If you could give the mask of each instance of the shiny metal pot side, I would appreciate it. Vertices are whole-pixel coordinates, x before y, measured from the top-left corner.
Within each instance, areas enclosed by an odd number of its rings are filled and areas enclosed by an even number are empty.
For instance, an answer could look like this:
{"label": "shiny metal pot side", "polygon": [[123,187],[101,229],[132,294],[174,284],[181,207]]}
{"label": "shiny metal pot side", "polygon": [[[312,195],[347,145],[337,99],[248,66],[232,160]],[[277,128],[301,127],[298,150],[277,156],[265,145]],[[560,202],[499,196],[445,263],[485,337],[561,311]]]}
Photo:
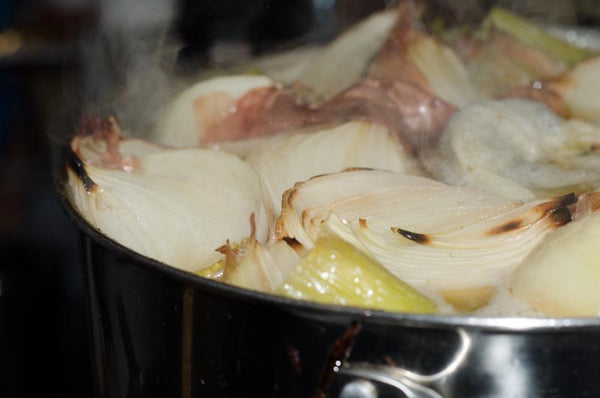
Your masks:
{"label": "shiny metal pot side", "polygon": [[[98,398],[171,397],[312,397],[321,386],[326,396],[347,398],[398,397],[425,398],[600,397],[600,319],[498,318],[396,314],[306,303],[246,290],[198,277],[137,254],[106,237],[83,219],[62,194],[62,206],[81,232],[82,265],[90,333],[96,394]],[[353,322],[360,325],[349,357],[330,370],[330,350]],[[59,192],[63,191],[63,177],[58,172],[55,178]],[[331,372],[328,384],[323,386],[323,373]]]}

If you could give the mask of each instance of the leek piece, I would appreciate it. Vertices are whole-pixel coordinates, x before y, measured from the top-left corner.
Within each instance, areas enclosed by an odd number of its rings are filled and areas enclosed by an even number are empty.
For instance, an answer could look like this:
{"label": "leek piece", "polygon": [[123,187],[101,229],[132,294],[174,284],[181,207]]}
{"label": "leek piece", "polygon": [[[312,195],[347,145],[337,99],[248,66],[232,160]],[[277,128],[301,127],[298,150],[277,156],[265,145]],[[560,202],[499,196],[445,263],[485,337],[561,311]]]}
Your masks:
{"label": "leek piece", "polygon": [[571,67],[593,55],[593,52],[579,47],[574,46],[563,40],[549,33],[545,30],[534,23],[502,8],[496,7],[490,11],[486,19],[486,22],[511,35],[524,43],[540,50]]}
{"label": "leek piece", "polygon": [[199,276],[209,279],[212,279],[220,281],[224,278],[223,277],[225,266],[225,260],[219,260],[212,265],[208,267],[195,272],[194,273]]}
{"label": "leek piece", "polygon": [[378,262],[354,246],[329,232],[324,232],[317,240],[313,248],[288,275],[277,291],[281,295],[293,298],[325,303],[400,312],[434,313],[438,311],[435,304],[419,292],[395,277]]}

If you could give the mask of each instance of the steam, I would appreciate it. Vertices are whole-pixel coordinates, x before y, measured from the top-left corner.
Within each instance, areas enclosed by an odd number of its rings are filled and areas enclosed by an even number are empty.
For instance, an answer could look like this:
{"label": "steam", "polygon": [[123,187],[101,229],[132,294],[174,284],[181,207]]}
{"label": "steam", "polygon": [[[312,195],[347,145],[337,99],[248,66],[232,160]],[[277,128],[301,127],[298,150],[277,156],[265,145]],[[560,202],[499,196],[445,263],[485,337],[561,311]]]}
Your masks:
{"label": "steam", "polygon": [[81,43],[80,51],[82,75],[80,84],[81,96],[78,106],[82,116],[96,116],[100,117],[115,116],[121,125],[126,127],[125,134],[141,137],[149,137],[161,109],[177,88],[173,75],[177,54],[180,46],[174,38],[172,30],[177,9],[175,0],[150,0],[142,2],[134,0],[108,0],[100,3],[99,17],[97,30]]}

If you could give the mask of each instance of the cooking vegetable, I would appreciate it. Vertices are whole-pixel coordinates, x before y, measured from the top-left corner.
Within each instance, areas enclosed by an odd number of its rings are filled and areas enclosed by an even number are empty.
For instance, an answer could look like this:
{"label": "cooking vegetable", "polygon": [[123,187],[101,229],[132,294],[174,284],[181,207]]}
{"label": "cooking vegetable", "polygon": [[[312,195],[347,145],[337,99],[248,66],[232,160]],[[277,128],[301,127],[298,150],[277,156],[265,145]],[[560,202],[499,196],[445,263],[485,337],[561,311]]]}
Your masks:
{"label": "cooking vegetable", "polygon": [[456,108],[452,105],[423,90],[411,83],[402,80],[390,81],[381,81],[370,78],[366,78],[359,83],[346,90],[320,106],[319,111],[331,120],[362,120],[385,125],[391,133],[401,140],[406,151],[412,154],[416,153],[416,148],[422,147],[436,141],[443,127]]}
{"label": "cooking vegetable", "polygon": [[[594,52],[564,40],[550,32],[550,30],[535,23],[501,8],[495,7],[489,14],[476,32],[466,29],[456,31],[451,35],[445,35],[467,64],[469,82],[479,95],[490,98],[511,97],[527,97],[551,104],[545,97],[557,95],[549,90],[545,90],[545,82],[553,80],[580,62],[592,56]],[[555,110],[561,110],[559,105]]]}
{"label": "cooking vegetable", "polygon": [[155,140],[160,143],[174,147],[190,147],[199,146],[203,141],[204,136],[213,124],[225,116],[235,104],[237,100],[253,89],[269,87],[274,83],[266,76],[250,75],[219,77],[197,83],[188,88],[176,97],[167,107],[159,121],[156,128]]}
{"label": "cooking vegetable", "polygon": [[566,103],[571,117],[578,118],[589,121],[596,124],[600,124],[600,97],[598,94],[600,91],[600,55],[579,64],[555,81],[549,84],[550,89],[558,93]]}
{"label": "cooking vegetable", "polygon": [[526,19],[499,7],[496,7],[490,11],[483,25],[490,24],[503,31],[512,35],[522,42],[549,54],[556,59],[571,67],[584,60],[590,57],[593,53],[588,50],[574,46],[567,42],[549,33],[545,30],[534,23]]}
{"label": "cooking vegetable", "polygon": [[554,199],[533,201],[525,203],[509,201],[481,191],[448,186],[429,179],[376,170],[358,170],[315,177],[287,191],[284,197],[282,213],[277,222],[277,233],[279,237],[296,240],[309,250],[314,246],[323,222],[333,213],[347,224],[347,230],[340,230],[340,235],[349,242],[358,241],[393,274],[417,289],[431,290],[456,296],[456,292],[480,294],[477,288],[494,287],[551,231],[570,221],[571,215],[567,207],[577,201],[573,195]]}
{"label": "cooking vegetable", "polygon": [[423,152],[422,160],[426,168],[437,178],[449,184],[482,188],[508,198],[522,200],[563,194],[573,191],[581,192],[594,188],[600,181],[600,156],[596,153],[600,139],[600,129],[580,121],[562,119],[538,102],[519,99],[484,102],[467,106],[452,116],[443,132],[438,145],[429,151]]}
{"label": "cooking vegetable", "polygon": [[298,249],[300,255],[283,239],[263,245],[257,242],[253,235],[238,245],[228,244],[219,249],[227,256],[224,260],[202,271],[199,275],[215,278],[227,283],[254,290],[279,294],[287,297],[324,303],[393,311],[430,313],[438,311],[436,305],[425,296],[392,275],[376,260],[363,249],[344,240],[338,233],[341,226],[340,220],[333,216],[325,221],[313,248],[308,251]]}
{"label": "cooking vegetable", "polygon": [[[83,217],[105,234],[125,246],[139,253],[176,267],[193,272],[208,266],[221,259],[223,255],[214,251],[228,239],[240,240],[251,233],[248,218],[251,213],[256,214],[256,237],[263,242],[268,238],[270,220],[269,213],[263,202],[259,178],[253,170],[236,156],[221,152],[199,149],[184,149],[178,150],[164,149],[160,152],[124,157],[132,161],[126,170],[99,165],[83,157],[76,157],[68,169],[70,198]],[[93,146],[94,138],[79,140],[79,154],[94,152],[87,144]],[[122,149],[131,148],[133,143],[125,140]]]}
{"label": "cooking vegetable", "polygon": [[327,99],[356,83],[364,76],[373,57],[385,40],[397,20],[397,14],[394,10],[374,14],[346,32],[327,46],[323,50],[307,67],[299,77],[298,81],[307,86],[319,97]]}
{"label": "cooking vegetable", "polygon": [[226,256],[223,270],[222,281],[237,286],[264,292],[274,292],[282,283],[291,270],[298,262],[300,258],[296,252],[283,240],[277,241],[267,246],[263,245],[256,241],[255,236],[244,239],[239,247],[233,247],[227,244],[221,250]]}
{"label": "cooking vegetable", "polygon": [[597,252],[600,239],[600,213],[592,213],[581,219],[575,221],[551,234],[520,264],[511,277],[509,287],[516,296],[526,301],[534,308],[552,316],[563,317],[586,316],[600,316],[600,265]]}
{"label": "cooking vegetable", "polygon": [[529,89],[532,85],[541,86],[541,82],[557,78],[568,69],[566,65],[540,50],[527,45],[510,35],[493,28],[484,41],[473,40],[470,57],[468,64],[469,83],[476,88],[481,95],[490,98],[497,98],[508,97],[517,95],[522,96],[521,92],[525,86]]}
{"label": "cooking vegetable", "polygon": [[404,2],[397,8],[398,20],[385,43],[370,66],[368,74],[369,78],[384,82],[393,81],[403,81],[416,87],[455,106],[462,106],[478,97],[469,82],[466,67],[453,50],[435,37],[424,31],[419,20],[421,10],[411,2]]}
{"label": "cooking vegetable", "polygon": [[[592,123],[599,123],[600,57],[555,37],[533,23],[501,9],[494,9],[474,36],[468,28],[445,35],[447,42],[427,32],[420,20],[422,7],[408,0],[395,9],[374,15],[330,44],[241,65],[272,76],[243,75],[214,78],[189,87],[166,108],[154,132],[157,143],[122,139],[116,120],[85,119],[80,136],[73,138],[68,169],[70,198],[85,218],[109,237],[139,253],[207,278],[254,290],[325,303],[402,312],[445,312],[451,305],[456,311],[485,313],[488,304],[521,297],[538,311],[561,315],[598,314],[598,296],[590,284],[576,292],[575,283],[599,282],[591,248],[599,230],[600,194],[586,192],[600,187],[600,129]],[[566,258],[573,261],[573,274],[561,281]],[[432,176],[454,186],[421,177],[423,165]],[[505,289],[509,275],[514,297]],[[201,146],[205,149],[172,149]]]}
{"label": "cooking vegetable", "polygon": [[451,48],[431,36],[421,36],[411,42],[407,49],[408,57],[425,77],[431,92],[440,98],[458,107],[461,107],[467,104],[475,101],[481,97],[469,80],[468,71],[466,67],[460,59]]}
{"label": "cooking vegetable", "polygon": [[305,180],[315,175],[340,171],[350,167],[364,167],[384,169],[408,173],[418,173],[418,167],[414,158],[405,153],[401,144],[382,126],[365,122],[350,122],[343,125],[324,129],[314,132],[283,134],[270,137],[257,144],[245,160],[258,172],[271,199],[276,212],[279,213],[282,194],[297,182]]}
{"label": "cooking vegetable", "polygon": [[325,223],[313,247],[290,272],[277,292],[288,297],[324,303],[361,307],[390,311],[430,313],[437,312],[437,306],[423,295],[391,274],[375,259],[340,237],[330,228],[330,224],[341,222],[332,216]]}

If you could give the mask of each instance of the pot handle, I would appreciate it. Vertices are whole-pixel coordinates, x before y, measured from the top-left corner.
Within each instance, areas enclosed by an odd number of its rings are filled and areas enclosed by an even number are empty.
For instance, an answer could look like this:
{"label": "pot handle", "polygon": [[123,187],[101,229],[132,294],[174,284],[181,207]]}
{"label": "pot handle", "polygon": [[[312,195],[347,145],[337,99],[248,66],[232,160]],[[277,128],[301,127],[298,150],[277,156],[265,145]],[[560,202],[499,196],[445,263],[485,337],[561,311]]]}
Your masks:
{"label": "pot handle", "polygon": [[471,340],[467,332],[461,328],[457,330],[461,342],[453,358],[443,369],[436,373],[427,375],[419,374],[403,368],[363,363],[345,363],[340,370],[340,376],[353,378],[344,384],[340,391],[339,398],[381,398],[373,382],[395,389],[396,393],[395,398],[444,398],[437,391],[432,388],[451,375],[462,365],[471,347]]}
{"label": "pot handle", "polygon": [[[359,364],[357,365],[347,364],[340,369],[340,376],[344,376],[351,379],[342,386],[338,398],[379,398],[383,397],[404,398],[443,398],[441,395],[429,387],[415,382],[407,378],[401,376],[391,368],[386,366],[374,366],[366,364]],[[383,395],[381,390],[387,391]]]}

